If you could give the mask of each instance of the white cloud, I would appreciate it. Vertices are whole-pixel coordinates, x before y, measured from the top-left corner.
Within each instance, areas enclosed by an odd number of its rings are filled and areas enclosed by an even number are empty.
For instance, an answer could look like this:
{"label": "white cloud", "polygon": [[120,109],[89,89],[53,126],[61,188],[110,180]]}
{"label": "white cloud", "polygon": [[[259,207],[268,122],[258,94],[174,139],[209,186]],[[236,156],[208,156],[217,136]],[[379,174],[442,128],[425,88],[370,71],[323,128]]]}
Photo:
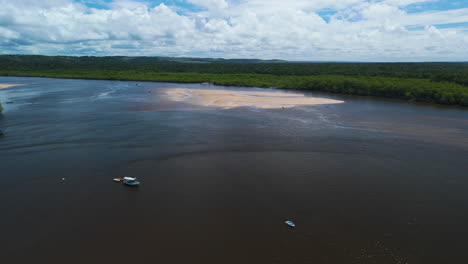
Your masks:
{"label": "white cloud", "polygon": [[428,2],[434,2],[439,0],[385,0],[381,3],[397,6],[407,6],[412,4]]}
{"label": "white cloud", "polygon": [[224,0],[189,0],[187,1],[195,5],[208,9],[214,9],[218,10],[220,9],[224,9],[228,7],[228,3]]}
{"label": "white cloud", "polygon": [[459,23],[468,22],[468,8],[461,9],[451,10],[446,11],[430,12],[424,12],[407,15],[403,17],[401,22],[408,25],[431,25],[440,24]]}
{"label": "white cloud", "polygon": [[[468,33],[465,28],[437,29],[437,24],[468,22],[468,9],[426,12],[408,14],[401,7],[425,0],[386,0],[382,1],[346,0],[325,1],[319,0],[298,0],[291,2],[280,0],[186,0],[204,10],[197,12],[178,13],[176,8],[162,4],[154,7],[142,1],[119,0],[108,4],[109,9],[96,9],[68,0],[37,1],[27,0],[0,0],[0,53],[26,53],[92,55],[153,55],[243,58],[274,58],[298,60],[387,60],[395,61],[406,60],[468,60]],[[331,13],[330,18],[326,21],[318,14],[325,10]],[[420,30],[407,30],[408,26],[421,26]]]}

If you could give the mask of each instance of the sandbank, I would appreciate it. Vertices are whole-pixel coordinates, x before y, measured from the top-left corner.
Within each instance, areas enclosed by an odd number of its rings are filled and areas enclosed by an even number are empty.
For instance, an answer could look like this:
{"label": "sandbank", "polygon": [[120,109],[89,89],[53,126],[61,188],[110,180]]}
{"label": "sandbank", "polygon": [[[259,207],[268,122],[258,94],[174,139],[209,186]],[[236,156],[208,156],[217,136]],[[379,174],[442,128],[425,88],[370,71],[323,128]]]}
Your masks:
{"label": "sandbank", "polygon": [[19,86],[23,84],[0,84],[0,89],[4,89],[16,86]]}
{"label": "sandbank", "polygon": [[226,109],[238,107],[249,107],[273,109],[278,108],[288,108],[296,106],[311,105],[334,104],[344,103],[342,101],[324,98],[312,97],[299,93],[260,91],[241,91],[214,89],[197,89],[175,88],[165,90],[167,97],[174,101],[180,101],[195,105],[213,107],[217,107]]}

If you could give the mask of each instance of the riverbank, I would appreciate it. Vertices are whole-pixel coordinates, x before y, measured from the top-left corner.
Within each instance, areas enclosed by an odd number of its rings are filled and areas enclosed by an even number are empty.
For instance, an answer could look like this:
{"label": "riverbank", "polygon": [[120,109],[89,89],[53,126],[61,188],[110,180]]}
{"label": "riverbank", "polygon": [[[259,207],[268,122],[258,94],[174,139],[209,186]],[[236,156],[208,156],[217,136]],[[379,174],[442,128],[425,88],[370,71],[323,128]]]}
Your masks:
{"label": "riverbank", "polygon": [[383,77],[331,75],[302,76],[290,75],[250,74],[222,74],[200,73],[167,73],[144,70],[87,70],[66,69],[60,70],[16,71],[0,71],[0,76],[39,77],[58,78],[81,79],[110,80],[141,81],[187,83],[209,83],[227,86],[258,87],[272,87],[284,89],[319,91],[352,95],[373,96],[402,99],[412,101],[421,101],[449,105],[468,106],[468,87],[453,83],[443,82],[436,82],[426,79]]}

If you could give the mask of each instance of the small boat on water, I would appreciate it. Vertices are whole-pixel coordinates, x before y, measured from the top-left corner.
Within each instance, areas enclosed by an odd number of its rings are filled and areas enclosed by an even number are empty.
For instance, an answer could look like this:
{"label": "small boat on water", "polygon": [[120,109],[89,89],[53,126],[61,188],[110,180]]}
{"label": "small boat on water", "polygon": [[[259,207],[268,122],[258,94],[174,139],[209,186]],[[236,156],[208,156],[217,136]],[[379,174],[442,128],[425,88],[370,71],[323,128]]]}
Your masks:
{"label": "small boat on water", "polygon": [[127,185],[132,187],[136,187],[140,185],[140,181],[139,183],[136,178],[128,177],[124,177],[123,179],[123,183]]}
{"label": "small boat on water", "polygon": [[123,178],[114,178],[113,180],[116,182],[121,182],[125,179]]}
{"label": "small boat on water", "polygon": [[286,223],[285,224],[291,227],[295,227],[296,226],[292,221],[288,220],[284,222]]}

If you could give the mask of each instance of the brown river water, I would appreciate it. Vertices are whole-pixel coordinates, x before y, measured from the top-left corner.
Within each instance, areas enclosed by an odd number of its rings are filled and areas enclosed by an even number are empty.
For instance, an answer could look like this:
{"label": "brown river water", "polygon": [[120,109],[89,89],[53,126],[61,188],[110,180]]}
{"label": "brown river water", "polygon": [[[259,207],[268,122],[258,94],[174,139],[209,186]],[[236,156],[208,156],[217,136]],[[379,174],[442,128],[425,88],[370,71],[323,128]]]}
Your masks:
{"label": "brown river water", "polygon": [[[183,84],[0,77],[0,84],[25,84],[0,90],[0,99],[5,109],[0,118],[0,129],[6,134],[0,138],[0,255],[2,263],[344,263],[413,263],[417,264],[468,263],[468,109],[368,98],[307,92],[302,94],[343,101],[339,104],[301,106],[284,109],[264,109],[245,107],[227,109],[199,106],[169,100],[163,91],[174,88],[242,90],[276,92],[272,89],[221,87],[193,84]],[[138,177],[142,185],[137,188],[129,188],[111,179],[124,176]],[[290,228],[283,223],[292,219],[297,228]]]}

